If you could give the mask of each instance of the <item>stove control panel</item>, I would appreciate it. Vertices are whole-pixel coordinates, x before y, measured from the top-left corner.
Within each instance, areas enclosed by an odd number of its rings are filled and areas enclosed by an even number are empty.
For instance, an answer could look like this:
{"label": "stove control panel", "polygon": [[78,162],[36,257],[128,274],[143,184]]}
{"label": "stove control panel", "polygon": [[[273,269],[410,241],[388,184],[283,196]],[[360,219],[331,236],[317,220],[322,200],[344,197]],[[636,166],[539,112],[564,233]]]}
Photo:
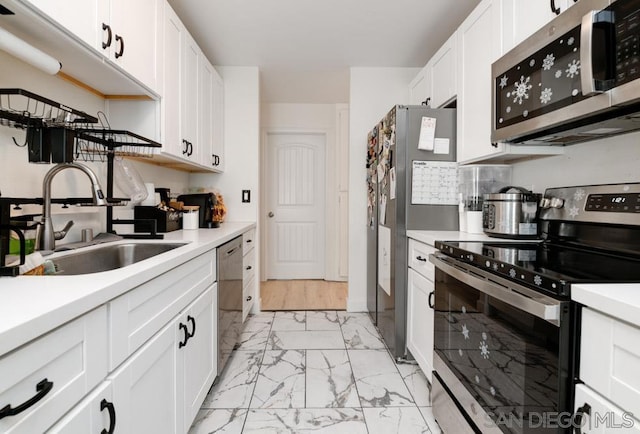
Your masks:
{"label": "stove control panel", "polygon": [[625,194],[592,194],[588,196],[585,207],[586,211],[607,212],[640,213],[640,194],[634,193],[627,193]]}
{"label": "stove control panel", "polygon": [[[551,188],[546,190],[540,203],[540,211],[539,218],[543,221],[561,221],[623,225],[640,226],[640,183],[626,183],[624,184],[614,184],[583,186]],[[554,203],[563,205],[559,207],[554,207]]]}

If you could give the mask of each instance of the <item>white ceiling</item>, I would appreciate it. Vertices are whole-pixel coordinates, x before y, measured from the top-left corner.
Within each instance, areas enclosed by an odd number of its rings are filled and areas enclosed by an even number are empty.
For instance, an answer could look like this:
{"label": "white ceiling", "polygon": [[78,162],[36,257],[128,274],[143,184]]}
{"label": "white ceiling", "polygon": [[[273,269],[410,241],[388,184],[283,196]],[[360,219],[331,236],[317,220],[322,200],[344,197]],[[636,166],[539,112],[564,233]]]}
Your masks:
{"label": "white ceiling", "polygon": [[451,34],[480,0],[168,0],[212,63],[227,66],[259,66],[261,77],[261,97],[263,102],[304,103],[328,103],[349,102],[349,67],[421,67]]}

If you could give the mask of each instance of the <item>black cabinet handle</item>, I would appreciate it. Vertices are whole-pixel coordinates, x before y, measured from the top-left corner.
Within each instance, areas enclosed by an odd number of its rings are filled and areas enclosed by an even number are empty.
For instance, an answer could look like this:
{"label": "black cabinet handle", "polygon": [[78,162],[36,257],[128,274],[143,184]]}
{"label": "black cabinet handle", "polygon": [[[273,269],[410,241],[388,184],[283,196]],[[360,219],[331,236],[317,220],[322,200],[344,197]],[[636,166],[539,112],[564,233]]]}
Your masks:
{"label": "black cabinet handle", "polygon": [[111,45],[112,41],[112,31],[110,26],[105,23],[102,23],[102,29],[103,31],[107,30],[107,41],[102,43],[102,48],[105,49],[109,47]]}
{"label": "black cabinet handle", "polygon": [[186,345],[189,338],[189,334],[188,329],[186,325],[182,323],[180,323],[179,328],[182,330],[184,330],[184,340],[180,342],[179,343],[179,348],[183,348]]}
{"label": "black cabinet handle", "polygon": [[252,266],[248,266],[247,265],[246,270],[251,270],[252,268]]}
{"label": "black cabinet handle", "polygon": [[192,142],[188,142],[189,150],[188,156],[191,156],[193,153],[193,146]]}
{"label": "black cabinet handle", "polygon": [[7,405],[0,410],[0,419],[10,416],[16,415],[26,410],[35,404],[47,395],[52,389],[54,383],[49,381],[45,378],[36,385],[36,393],[33,397],[21,404],[14,408],[11,407],[11,405]]}
{"label": "black cabinet handle", "polygon": [[427,262],[427,259],[422,257],[422,255],[421,257],[420,255],[416,257],[417,260],[423,262]]}
{"label": "black cabinet handle", "polygon": [[192,338],[195,334],[196,328],[196,323],[194,317],[193,317],[189,315],[187,317],[187,321],[191,322],[192,326],[192,330],[190,334],[188,334],[187,340],[188,339]]}
{"label": "black cabinet handle", "polygon": [[574,433],[577,434],[581,434],[582,420],[585,414],[590,416],[591,410],[591,406],[587,403],[585,403],[585,404],[577,409],[575,414],[574,421]]}
{"label": "black cabinet handle", "polygon": [[252,296],[248,296],[246,299],[246,301],[251,301],[252,300]]}
{"label": "black cabinet handle", "polygon": [[428,97],[420,104],[427,107],[430,107],[430,102],[431,98],[429,97]]}
{"label": "black cabinet handle", "polygon": [[125,49],[124,38],[118,35],[116,35],[115,38],[116,42],[120,42],[120,49],[115,55],[115,57],[116,59],[122,56],[123,56],[124,50]]}
{"label": "black cabinet handle", "polygon": [[109,430],[103,429],[100,434],[113,434],[115,429],[116,423],[116,415],[115,408],[113,403],[107,401],[106,399],[102,399],[100,406],[100,410],[103,411],[107,408],[109,415]]}
{"label": "black cabinet handle", "polygon": [[550,0],[550,4],[551,10],[554,14],[559,15],[561,11],[561,9],[556,7],[555,2],[555,0]]}
{"label": "black cabinet handle", "polygon": [[498,143],[496,142],[492,142],[491,145],[492,147],[497,148],[498,148]]}
{"label": "black cabinet handle", "polygon": [[184,147],[183,146],[182,153],[184,155],[186,155],[188,150],[187,144],[188,142],[184,139],[182,139],[182,143]]}
{"label": "black cabinet handle", "polygon": [[434,299],[435,295],[434,291],[431,291],[428,296],[428,303],[429,307],[433,309],[435,308]]}
{"label": "black cabinet handle", "polygon": [[247,243],[251,243],[252,241],[252,239],[249,239],[245,242]]}

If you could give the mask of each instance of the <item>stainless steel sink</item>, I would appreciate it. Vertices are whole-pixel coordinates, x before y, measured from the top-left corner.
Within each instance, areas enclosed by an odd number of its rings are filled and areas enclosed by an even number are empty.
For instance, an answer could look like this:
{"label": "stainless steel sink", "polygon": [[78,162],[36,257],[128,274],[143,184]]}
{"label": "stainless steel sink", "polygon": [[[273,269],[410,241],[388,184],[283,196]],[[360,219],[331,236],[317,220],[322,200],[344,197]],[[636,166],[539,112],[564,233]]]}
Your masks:
{"label": "stainless steel sink", "polygon": [[93,249],[75,253],[51,259],[57,269],[56,275],[71,275],[88,274],[118,269],[166,252],[185,245],[187,243],[127,243],[121,244],[109,245]]}

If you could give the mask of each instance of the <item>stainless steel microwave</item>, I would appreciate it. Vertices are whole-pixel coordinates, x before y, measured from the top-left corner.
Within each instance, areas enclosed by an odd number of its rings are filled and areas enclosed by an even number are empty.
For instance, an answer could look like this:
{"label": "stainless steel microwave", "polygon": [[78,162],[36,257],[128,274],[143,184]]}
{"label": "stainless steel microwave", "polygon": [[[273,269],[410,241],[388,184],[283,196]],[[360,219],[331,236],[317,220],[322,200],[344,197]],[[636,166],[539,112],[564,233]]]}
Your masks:
{"label": "stainless steel microwave", "polygon": [[566,145],[623,133],[640,130],[640,0],[581,0],[510,51],[492,65],[492,141],[528,145]]}

